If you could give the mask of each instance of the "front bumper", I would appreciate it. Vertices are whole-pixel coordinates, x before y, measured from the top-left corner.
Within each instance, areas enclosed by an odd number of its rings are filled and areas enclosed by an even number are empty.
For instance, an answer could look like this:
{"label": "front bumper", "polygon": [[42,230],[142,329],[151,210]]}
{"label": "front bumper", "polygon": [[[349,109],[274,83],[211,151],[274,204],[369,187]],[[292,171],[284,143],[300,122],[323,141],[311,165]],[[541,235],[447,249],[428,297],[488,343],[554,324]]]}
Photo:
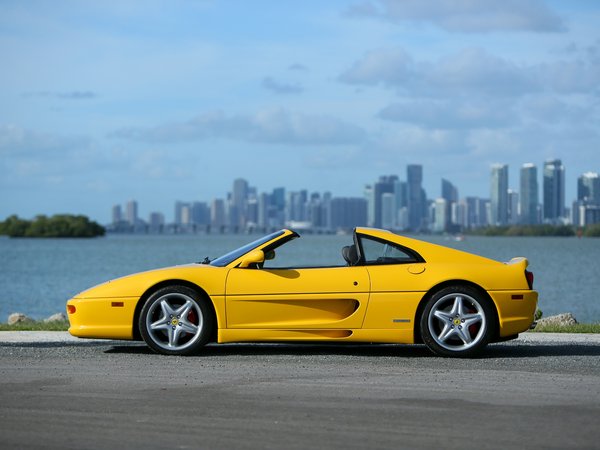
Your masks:
{"label": "front bumper", "polygon": [[119,297],[117,298],[72,298],[67,303],[67,313],[70,324],[69,331],[72,336],[85,338],[122,339],[133,340],[133,323],[136,304],[139,299],[135,297]]}

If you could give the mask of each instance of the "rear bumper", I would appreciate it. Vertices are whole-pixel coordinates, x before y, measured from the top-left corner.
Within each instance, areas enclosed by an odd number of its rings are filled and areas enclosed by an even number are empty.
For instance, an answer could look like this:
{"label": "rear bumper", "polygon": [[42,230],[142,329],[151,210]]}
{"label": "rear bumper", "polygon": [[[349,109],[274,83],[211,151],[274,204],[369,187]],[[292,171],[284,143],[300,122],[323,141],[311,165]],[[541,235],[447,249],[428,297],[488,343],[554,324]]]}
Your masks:
{"label": "rear bumper", "polygon": [[506,337],[526,331],[534,324],[534,317],[537,306],[538,298],[538,292],[533,290],[513,290],[509,291],[490,291],[489,293],[496,306],[499,322],[499,337]]}

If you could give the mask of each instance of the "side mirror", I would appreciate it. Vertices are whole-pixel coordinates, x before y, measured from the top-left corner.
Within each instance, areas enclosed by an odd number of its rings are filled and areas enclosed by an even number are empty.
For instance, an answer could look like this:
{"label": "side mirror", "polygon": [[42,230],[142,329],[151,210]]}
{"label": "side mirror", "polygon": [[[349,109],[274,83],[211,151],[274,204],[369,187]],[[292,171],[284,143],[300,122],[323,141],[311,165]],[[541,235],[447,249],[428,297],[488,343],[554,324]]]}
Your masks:
{"label": "side mirror", "polygon": [[241,268],[248,268],[250,265],[263,263],[265,260],[265,253],[261,250],[254,250],[245,255],[238,267]]}
{"label": "side mirror", "polygon": [[275,251],[273,250],[269,250],[271,251],[266,252],[265,256],[265,260],[271,260],[275,258]]}

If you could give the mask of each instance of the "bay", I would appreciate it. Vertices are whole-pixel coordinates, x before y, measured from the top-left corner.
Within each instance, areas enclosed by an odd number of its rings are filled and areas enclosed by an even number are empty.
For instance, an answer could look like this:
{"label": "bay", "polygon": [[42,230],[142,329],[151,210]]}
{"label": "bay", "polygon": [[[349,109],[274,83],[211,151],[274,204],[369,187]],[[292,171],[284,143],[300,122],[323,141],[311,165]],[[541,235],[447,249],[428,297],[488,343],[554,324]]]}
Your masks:
{"label": "bay", "polygon": [[[0,238],[0,321],[4,321],[11,312],[22,312],[37,320],[65,310],[65,301],[82,290],[110,279],[136,272],[155,268],[200,261],[207,256],[211,259],[259,237],[250,235],[115,235],[94,239],[16,239]],[[540,237],[489,237],[467,236],[464,241],[457,241],[441,236],[416,236],[421,239],[506,262],[514,256],[526,256],[530,262],[530,269],[535,275],[535,287],[540,293],[539,306],[545,316],[571,311],[580,322],[600,322],[600,239]],[[305,234],[295,245],[299,264],[342,264],[341,248],[351,243],[351,236]]]}

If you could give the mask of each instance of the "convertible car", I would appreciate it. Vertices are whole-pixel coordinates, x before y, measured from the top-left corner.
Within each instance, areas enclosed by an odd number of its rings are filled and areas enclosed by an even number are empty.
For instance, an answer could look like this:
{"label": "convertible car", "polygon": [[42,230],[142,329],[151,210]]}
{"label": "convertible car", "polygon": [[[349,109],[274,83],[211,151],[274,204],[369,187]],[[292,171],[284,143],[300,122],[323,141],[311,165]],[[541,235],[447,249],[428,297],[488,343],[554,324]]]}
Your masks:
{"label": "convertible car", "polygon": [[460,251],[371,228],[355,228],[352,244],[341,249],[340,265],[324,267],[281,267],[277,262],[285,244],[300,236],[289,228],[277,231],[211,261],[207,257],[203,262],[148,271],[109,281],[78,294],[66,303],[71,334],[78,337],[141,340],[159,354],[185,355],[197,352],[208,342],[320,342],[423,343],[437,355],[469,357],[481,353],[488,343],[512,339],[533,325],[538,295],[533,289],[533,274],[527,270],[528,260],[520,257],[504,263]]}

